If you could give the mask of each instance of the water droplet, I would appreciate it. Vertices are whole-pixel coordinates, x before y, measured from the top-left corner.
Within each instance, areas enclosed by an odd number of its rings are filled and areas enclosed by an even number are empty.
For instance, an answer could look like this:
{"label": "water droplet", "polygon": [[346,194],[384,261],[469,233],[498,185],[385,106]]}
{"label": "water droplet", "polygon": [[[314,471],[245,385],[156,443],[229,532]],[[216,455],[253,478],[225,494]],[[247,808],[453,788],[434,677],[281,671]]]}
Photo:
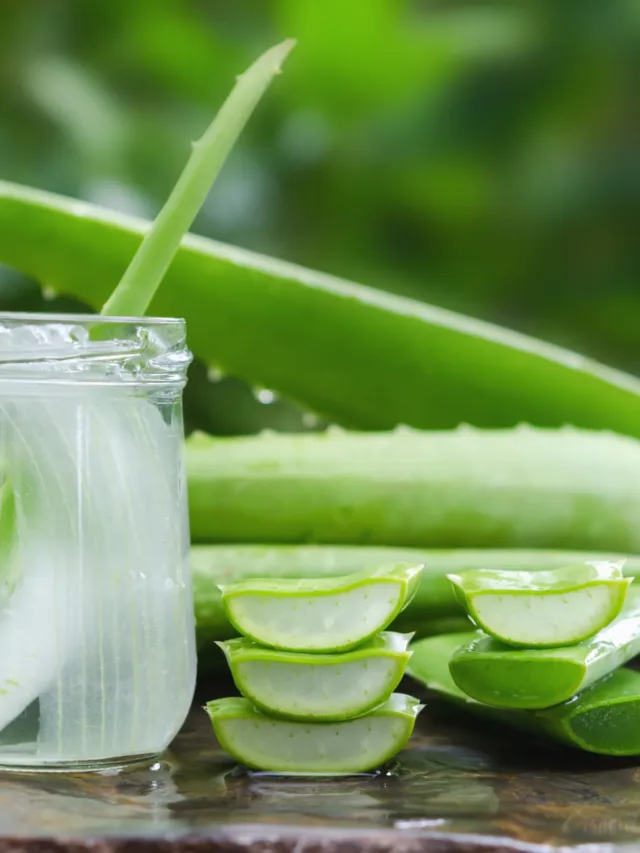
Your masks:
{"label": "water droplet", "polygon": [[447,824],[447,820],[443,818],[415,818],[417,819],[397,820],[394,823],[394,828],[399,829],[405,829],[412,830],[423,829]]}
{"label": "water droplet", "polygon": [[327,435],[334,436],[341,436],[345,434],[345,430],[338,425],[334,424],[330,424],[326,431]]}
{"label": "water droplet", "polygon": [[57,296],[56,290],[52,287],[48,286],[44,286],[42,289],[42,293],[43,297],[46,301],[53,301]]}
{"label": "water droplet", "polygon": [[207,377],[210,382],[220,382],[223,378],[224,375],[222,370],[218,366],[214,365],[210,365],[207,370]]}
{"label": "water droplet", "polygon": [[306,428],[310,429],[317,428],[320,424],[320,419],[318,415],[313,412],[304,412],[301,417],[302,425]]}
{"label": "water droplet", "polygon": [[256,397],[259,402],[265,405],[269,405],[275,402],[276,396],[274,392],[270,390],[266,389],[261,389],[255,392]]}

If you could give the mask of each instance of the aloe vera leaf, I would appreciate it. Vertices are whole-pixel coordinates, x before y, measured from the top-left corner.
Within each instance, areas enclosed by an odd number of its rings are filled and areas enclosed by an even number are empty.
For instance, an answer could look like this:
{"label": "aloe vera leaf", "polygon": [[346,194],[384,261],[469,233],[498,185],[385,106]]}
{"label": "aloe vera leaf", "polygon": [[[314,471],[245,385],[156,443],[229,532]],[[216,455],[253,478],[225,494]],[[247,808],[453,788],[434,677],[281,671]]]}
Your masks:
{"label": "aloe vera leaf", "polygon": [[[186,236],[149,309],[157,316],[182,316],[188,322],[190,347],[198,357],[254,384],[273,389],[345,425],[357,428],[389,428],[400,423],[432,429],[451,428],[463,421],[486,427],[506,427],[524,421],[541,426],[560,426],[566,423],[640,436],[640,383],[633,377],[608,368],[579,355],[484,322],[196,236]],[[14,184],[0,182],[0,261],[24,272],[59,293],[72,295],[99,309],[108,298],[148,230],[148,223],[107,209]]]}
{"label": "aloe vera leaf", "polygon": [[246,123],[295,43],[292,39],[272,48],[259,57],[246,72],[238,77],[235,86],[202,138],[192,145],[192,153],[184,170],[160,213],[144,237],[134,257],[117,287],[102,309],[102,314],[118,316],[141,316],[145,313],[179,246],[182,238],[191,226],[220,170]]}
{"label": "aloe vera leaf", "polygon": [[622,563],[586,561],[581,563],[543,572],[513,571],[478,569],[448,576],[463,607],[476,624],[495,639],[511,646],[531,648],[541,648],[574,645],[595,634],[615,619],[622,609],[631,579],[622,576]]}
{"label": "aloe vera leaf", "polygon": [[349,721],[317,723],[277,719],[263,714],[246,699],[236,697],[209,702],[206,707],[219,743],[231,756],[241,763],[257,769],[290,774],[346,774],[369,771],[384,764],[400,751],[410,738],[416,718],[423,706],[412,697],[396,693],[370,713]]}
{"label": "aloe vera leaf", "polygon": [[480,633],[467,645],[460,648],[451,660],[451,675],[458,687],[481,703],[502,707],[532,709],[546,708],[565,701],[640,653],[640,588],[631,587],[627,595],[627,601],[617,619],[590,638],[575,645],[552,649],[516,649],[510,648]]}
{"label": "aloe vera leaf", "polygon": [[351,433],[337,430],[324,434],[264,434],[257,437],[217,438],[199,435],[187,441],[187,470],[192,538],[196,541],[221,541],[359,544],[424,547],[555,548],[640,553],[640,442],[622,436],[570,429],[554,430],[523,429],[494,431],[466,428],[447,432],[400,430],[388,433]]}
{"label": "aloe vera leaf", "polygon": [[268,649],[244,638],[218,643],[226,657],[235,683],[240,693],[265,713],[287,718],[321,721],[339,721],[361,716],[386,701],[399,684],[410,656],[407,647],[413,635],[390,632],[382,632],[370,641],[351,651],[335,654],[309,654]]}
{"label": "aloe vera leaf", "polygon": [[[0,485],[0,614],[10,599],[21,576],[21,571],[19,562],[13,559],[17,538],[17,520],[15,498],[13,487],[6,475]],[[0,462],[0,475],[4,469],[4,464]]]}
{"label": "aloe vera leaf", "polygon": [[469,643],[475,635],[468,633],[437,636],[420,640],[411,644],[411,649],[414,653],[407,668],[407,674],[441,697],[477,715],[515,729],[546,737],[586,751],[604,755],[627,756],[640,754],[640,673],[628,668],[621,667],[562,704],[542,710],[512,710],[494,707],[480,703],[466,695],[454,682],[449,669],[449,663],[459,648]]}
{"label": "aloe vera leaf", "polygon": [[[256,545],[196,545],[191,547],[191,559],[200,668],[216,663],[223,657],[212,641],[230,639],[238,634],[225,615],[218,585],[246,579],[271,578],[333,577],[379,565],[397,562],[424,563],[416,593],[411,601],[392,623],[392,630],[403,632],[415,631],[421,636],[436,631],[464,630],[464,613],[446,576],[480,566],[502,569],[540,571],[587,560],[624,559],[621,555],[581,552],[472,549],[428,550],[379,547],[372,546]],[[629,557],[624,564],[625,576],[640,576],[640,557]]]}
{"label": "aloe vera leaf", "polygon": [[229,620],[239,633],[263,645],[288,651],[325,652],[345,651],[363,643],[388,626],[415,594],[422,565],[397,563],[333,578],[286,579],[281,578],[248,580],[229,585],[220,585],[223,605]]}
{"label": "aloe vera leaf", "polygon": [[[202,139],[194,144],[192,154],[176,186],[155,222],[144,238],[118,286],[103,307],[103,315],[144,315],[178,247],[181,239],[192,223],[225,159],[257,103],[295,42],[289,41],[268,51],[242,76]],[[85,684],[83,684],[83,718],[80,726],[75,718],[63,713],[62,679],[77,685],[78,678],[61,672],[63,657],[68,655],[58,636],[58,627],[53,605],[37,619],[42,637],[49,637],[43,648],[35,651],[15,636],[25,623],[18,611],[2,612],[0,631],[8,642],[12,653],[4,662],[3,673],[9,672],[12,677],[1,679],[0,696],[4,697],[0,714],[0,729],[38,694],[47,680],[59,682],[54,697],[40,697],[41,720],[38,738],[38,749],[42,758],[52,739],[56,741],[58,752],[62,752],[62,741],[69,722],[72,726],[72,737],[79,737],[79,754],[99,755],[107,748],[104,709],[100,706],[101,724],[89,726]],[[16,602],[36,612],[45,591],[41,583],[33,587],[31,604],[23,595],[39,578],[33,577],[19,591]],[[136,740],[135,730],[139,710],[138,666],[133,662],[133,690],[127,691],[134,703],[132,742]],[[88,751],[88,729],[101,741]],[[147,734],[153,731],[154,720],[146,718]],[[149,638],[148,625],[142,616],[145,641]],[[20,682],[13,678],[14,668],[20,671]],[[82,614],[87,608],[73,607],[73,612]],[[1,576],[3,594],[9,582]],[[81,616],[79,634],[83,635],[84,623]],[[134,644],[136,639],[136,623],[132,627]],[[101,648],[100,667],[103,673],[103,652]],[[100,633],[102,637],[102,609],[100,609]],[[127,751],[136,752],[137,741]],[[59,670],[54,670],[52,655]]]}

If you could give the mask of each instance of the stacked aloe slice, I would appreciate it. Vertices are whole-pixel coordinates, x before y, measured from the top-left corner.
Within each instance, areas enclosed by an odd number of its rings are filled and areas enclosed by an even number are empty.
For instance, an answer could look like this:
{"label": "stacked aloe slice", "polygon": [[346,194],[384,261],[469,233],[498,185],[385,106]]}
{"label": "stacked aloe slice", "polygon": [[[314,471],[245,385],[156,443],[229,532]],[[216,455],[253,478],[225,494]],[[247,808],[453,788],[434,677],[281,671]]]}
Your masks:
{"label": "stacked aloe slice", "polygon": [[408,741],[421,706],[415,698],[393,692],[401,681],[411,653],[407,648],[413,635],[390,632],[384,630],[413,598],[422,567],[403,563],[345,576],[322,579],[245,581],[220,587],[226,614],[242,637],[219,644],[225,654],[236,685],[242,696],[211,701],[206,708],[221,746],[243,765],[262,770],[292,774],[336,774],[368,771],[389,761]]}
{"label": "stacked aloe slice", "polygon": [[622,666],[640,653],[640,589],[629,588],[630,580],[623,578],[621,563],[600,562],[583,564],[548,572],[502,572],[475,570],[449,577],[458,597],[471,619],[482,631],[434,637],[414,643],[409,674],[449,700],[463,704],[469,710],[523,730],[541,734],[590,752],[613,755],[640,755],[640,673]]}

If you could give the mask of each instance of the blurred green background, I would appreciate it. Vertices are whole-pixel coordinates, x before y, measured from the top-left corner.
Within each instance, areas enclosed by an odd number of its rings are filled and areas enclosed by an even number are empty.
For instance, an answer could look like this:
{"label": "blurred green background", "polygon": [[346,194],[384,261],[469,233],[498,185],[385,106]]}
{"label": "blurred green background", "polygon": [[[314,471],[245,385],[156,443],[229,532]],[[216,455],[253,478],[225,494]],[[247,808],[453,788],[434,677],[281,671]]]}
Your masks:
{"label": "blurred green background", "polygon": [[[640,308],[640,0],[562,0],[474,2],[420,0],[0,0],[0,177],[74,196],[150,218],[157,212],[187,158],[189,141],[201,134],[239,73],[267,46],[287,36],[297,37],[298,46],[250,124],[193,228],[196,232],[507,325],[594,356],[611,364],[640,373],[638,318]],[[196,363],[187,395],[188,423],[218,432],[248,432],[263,426],[311,427],[315,423],[266,393],[260,402],[237,381],[215,381]],[[44,301],[37,287],[0,267],[0,309],[80,308],[66,300]]]}

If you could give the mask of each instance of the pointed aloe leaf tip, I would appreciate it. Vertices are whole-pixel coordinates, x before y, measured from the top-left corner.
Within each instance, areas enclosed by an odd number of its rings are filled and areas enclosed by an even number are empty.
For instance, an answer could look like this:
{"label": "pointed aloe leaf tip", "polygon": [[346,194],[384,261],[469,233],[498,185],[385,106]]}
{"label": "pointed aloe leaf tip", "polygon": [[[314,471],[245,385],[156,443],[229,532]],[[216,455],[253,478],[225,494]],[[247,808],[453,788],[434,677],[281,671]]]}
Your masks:
{"label": "pointed aloe leaf tip", "polygon": [[145,314],[153,297],[178,249],[183,236],[189,230],[209,191],[244,127],[275,75],[280,74],[281,66],[295,44],[295,40],[289,39],[267,50],[242,74],[238,76],[235,85],[202,138],[193,144],[191,156],[161,211],[145,236],[119,284],[103,307],[102,314],[106,316],[141,316]]}

